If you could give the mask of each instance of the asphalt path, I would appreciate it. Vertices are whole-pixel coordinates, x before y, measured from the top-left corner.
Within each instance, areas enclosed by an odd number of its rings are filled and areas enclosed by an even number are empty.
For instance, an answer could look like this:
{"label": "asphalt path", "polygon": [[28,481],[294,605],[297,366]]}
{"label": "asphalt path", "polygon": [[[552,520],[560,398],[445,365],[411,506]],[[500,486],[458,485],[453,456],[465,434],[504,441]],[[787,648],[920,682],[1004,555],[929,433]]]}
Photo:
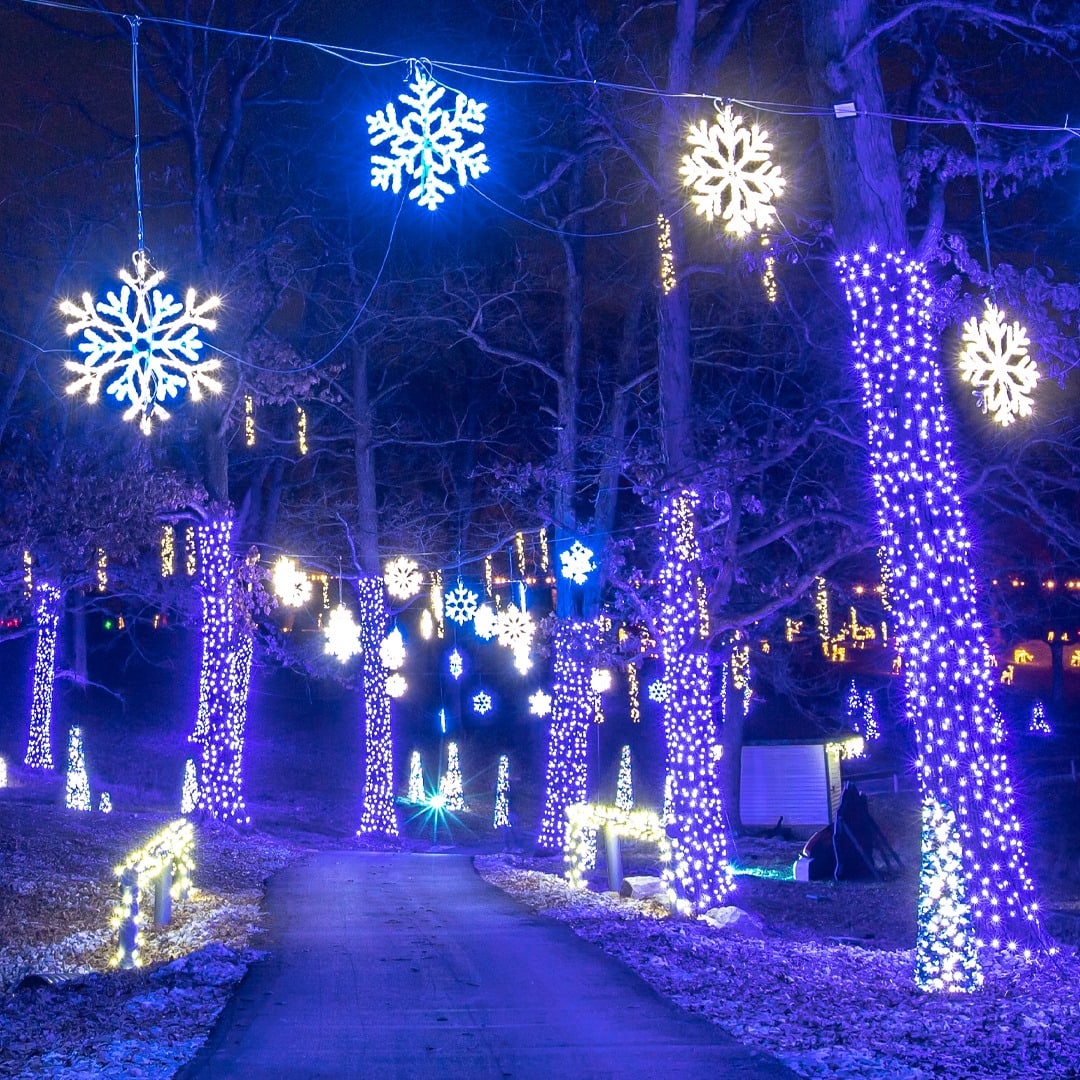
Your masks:
{"label": "asphalt path", "polygon": [[181,1080],[348,1078],[569,1080],[793,1077],[776,1059],[746,1049],[717,1028],[664,1000],[628,968],[577,937],[567,926],[532,914],[482,879],[464,855],[323,852],[274,875],[266,893],[270,957],[252,965],[199,1056],[176,1076]]}

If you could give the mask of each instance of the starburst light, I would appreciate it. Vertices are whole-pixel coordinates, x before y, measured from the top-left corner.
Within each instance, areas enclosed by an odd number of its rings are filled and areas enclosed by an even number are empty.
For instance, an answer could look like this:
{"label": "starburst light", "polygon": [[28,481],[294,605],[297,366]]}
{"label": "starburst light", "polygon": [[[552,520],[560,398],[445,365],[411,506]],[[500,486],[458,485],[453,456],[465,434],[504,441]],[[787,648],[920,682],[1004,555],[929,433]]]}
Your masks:
{"label": "starburst light", "polygon": [[469,181],[489,171],[483,142],[475,142],[466,146],[465,135],[483,133],[486,105],[455,91],[452,109],[440,104],[448,88],[441,85],[423,71],[418,70],[409,86],[412,93],[399,95],[398,101],[407,108],[400,117],[393,101],[366,119],[372,147],[388,142],[388,156],[372,155],[372,186],[399,193],[405,177],[416,182],[407,195],[430,210],[435,210],[455,189],[449,178],[456,176],[458,188],[464,188]]}
{"label": "starburst light", "polygon": [[275,562],[272,573],[272,582],[275,595],[286,607],[297,608],[307,603],[311,596],[312,590],[311,582],[306,573],[298,569],[296,562],[287,556],[280,556]]}
{"label": "starburst light", "polygon": [[346,663],[351,657],[360,653],[361,649],[359,637],[360,630],[350,610],[341,603],[330,611],[325,628],[326,640],[324,650],[327,654],[332,655],[342,663]]}
{"label": "starburst light", "polygon": [[997,306],[988,300],[981,320],[973,317],[964,324],[962,342],[964,347],[959,360],[959,368],[962,380],[972,385],[983,410],[1002,426],[1009,426],[1017,417],[1029,417],[1033,409],[1031,395],[1039,379],[1038,367],[1028,354],[1029,339],[1026,330],[1018,321],[1008,322]]}
{"label": "starburst light", "polygon": [[409,600],[420,591],[423,585],[423,575],[415,561],[405,556],[399,556],[386,565],[384,579],[387,591],[392,598],[403,600]]}
{"label": "starburst light", "polygon": [[691,127],[686,137],[691,153],[684,155],[680,172],[696,210],[710,222],[717,216],[723,221],[727,232],[743,238],[754,229],[766,229],[777,217],[771,202],[783,192],[786,182],[779,167],[771,161],[772,144],[766,131],[753,124],[747,127],[742,118],[728,105],[718,111],[713,125],[704,118]]}
{"label": "starburst light", "polygon": [[590,574],[597,569],[593,551],[576,540],[568,550],[561,553],[560,558],[562,565],[561,572],[563,577],[571,580],[574,584],[583,585]]}
{"label": "starburst light", "polygon": [[221,302],[214,295],[198,303],[196,289],[188,289],[183,304],[171,293],[158,288],[165,274],[152,268],[143,252],[134,253],[135,275],[122,268],[118,273],[123,284],[119,291],[107,291],[105,300],[96,302],[89,292],[82,293],[81,306],[67,299],[60,304],[60,313],[72,321],[65,327],[69,336],[82,334],[77,349],[83,359],[65,361],[66,368],[78,376],[65,389],[71,396],[85,391],[88,404],[98,403],[102,390],[120,405],[128,405],[122,417],[126,421],[138,420],[142,432],[149,434],[153,421],[170,418],[165,404],[189,395],[193,401],[200,401],[204,392],[219,393],[223,385],[208,373],[221,368],[219,359],[201,359],[204,344],[199,331],[216,329],[216,321],[208,316]]}

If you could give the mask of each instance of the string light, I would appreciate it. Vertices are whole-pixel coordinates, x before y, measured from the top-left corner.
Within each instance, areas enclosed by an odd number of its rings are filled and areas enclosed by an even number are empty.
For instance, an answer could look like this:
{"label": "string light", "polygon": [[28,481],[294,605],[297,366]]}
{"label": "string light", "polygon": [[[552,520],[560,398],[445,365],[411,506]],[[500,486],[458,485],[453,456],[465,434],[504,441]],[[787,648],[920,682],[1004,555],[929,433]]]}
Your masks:
{"label": "string light", "polygon": [[394,808],[393,753],[390,700],[386,685],[386,671],[379,657],[379,646],[384,634],[387,621],[385,597],[382,577],[360,577],[357,583],[364,700],[364,781],[360,824],[357,835],[398,836],[398,829]]}
{"label": "string light", "polygon": [[664,295],[669,294],[676,288],[677,282],[672,245],[670,223],[667,217],[662,212],[657,215],[657,234],[660,264],[660,282]]}
{"label": "string light", "polygon": [[65,787],[65,807],[70,810],[88,812],[92,809],[91,795],[85,760],[82,734],[80,726],[70,728],[67,752],[67,765]]}
{"label": "string light", "polygon": [[873,692],[868,690],[864,695],[863,704],[863,724],[862,731],[867,741],[875,741],[881,736],[876,701]]}
{"label": "string light", "polygon": [[439,639],[443,638],[445,634],[445,620],[444,615],[445,607],[442,572],[439,570],[434,571],[430,595],[431,609],[435,624],[436,632]]}
{"label": "string light", "polygon": [[23,591],[24,599],[28,600],[32,597],[34,584],[33,579],[32,558],[30,550],[24,550],[23,555]]}
{"label": "string light", "polygon": [[[955,813],[962,867],[979,942],[999,946],[1010,938],[1043,939],[1004,749],[995,732],[994,684],[989,651],[978,615],[971,547],[958,490],[957,471],[932,325],[932,289],[922,264],[904,255],[873,250],[840,258],[837,266],[851,306],[856,364],[868,425],[871,473],[890,576],[890,598],[896,621],[893,639],[903,669],[907,718],[917,737],[917,763],[923,799]],[[950,949],[949,942],[924,940],[947,916],[920,920],[919,950]],[[924,829],[924,851],[941,844],[936,830]],[[933,908],[935,896],[920,892],[920,904]]]}
{"label": "string light", "polygon": [[96,554],[96,587],[99,592],[106,592],[108,584],[108,558],[104,548],[98,548]]}
{"label": "string light", "polygon": [[506,754],[499,756],[494,806],[493,821],[493,828],[497,829],[510,827],[508,795],[509,791],[509,758]]}
{"label": "string light", "polygon": [[637,663],[631,662],[626,665],[626,670],[629,704],[629,714],[632,723],[639,723],[641,719],[640,684],[640,678]]}
{"label": "string light", "polygon": [[[587,887],[586,872],[595,862],[595,838],[598,829],[604,829],[609,836],[614,835],[639,842],[657,844],[661,866],[668,867],[672,858],[671,846],[664,826],[660,818],[653,810],[623,810],[616,807],[584,803],[579,803],[566,807],[567,824],[563,847],[566,866],[565,876],[570,888],[579,890]],[[674,898],[669,889],[665,898],[670,904]]]}
{"label": "string light", "polygon": [[297,406],[297,439],[299,455],[302,457],[307,455],[308,451],[308,443],[307,439],[308,427],[308,420],[306,411],[303,407]]}
{"label": "string light", "polygon": [[493,597],[494,591],[494,581],[492,556],[489,553],[484,560],[484,571],[485,593],[489,599]]}
{"label": "string light", "polygon": [[256,430],[254,410],[254,401],[252,395],[248,394],[244,396],[244,422],[245,444],[246,448],[253,448],[256,444]]}
{"label": "string light", "polygon": [[593,655],[599,644],[599,628],[594,621],[560,620],[553,631],[553,711],[550,725],[545,780],[545,800],[537,842],[541,849],[556,850],[562,848],[566,826],[566,807],[585,801],[587,793],[587,751],[592,709],[591,675]]}
{"label": "string light", "polygon": [[769,303],[775,303],[778,296],[778,287],[775,273],[776,259],[769,249],[772,241],[766,236],[762,236],[762,247],[766,249],[763,261],[762,283],[766,298]]}
{"label": "string light", "polygon": [[815,589],[814,600],[818,634],[822,644],[823,653],[827,659],[830,655],[830,644],[831,634],[829,604],[828,591],[825,577],[816,577],[815,582]]}
{"label": "string light", "polygon": [[702,913],[722,903],[734,885],[726,854],[727,845],[715,747],[720,745],[711,703],[708,656],[701,637],[695,584],[701,559],[694,516],[700,499],[696,492],[687,489],[668,497],[661,510],[659,526],[661,604],[659,640],[669,694],[663,706],[667,754],[666,771],[672,778],[672,823],[668,828],[671,845],[671,859],[662,876],[675,897],[676,908],[684,914]]}
{"label": "string light", "polygon": [[520,579],[526,578],[525,544],[524,535],[521,531],[515,533],[514,544],[514,552],[518,575]]}
{"label": "string light", "polygon": [[167,578],[173,576],[175,572],[175,527],[168,524],[162,527],[160,546],[161,578]]}
{"label": "string light", "polygon": [[[144,920],[140,895],[168,875],[169,893],[173,900],[183,899],[189,894],[194,868],[194,828],[187,819],[180,818],[167,825],[114,869],[121,894],[110,919],[113,929],[120,930],[118,951],[112,963],[124,968],[139,966],[141,962],[142,928]],[[125,934],[123,927],[132,927],[131,935]]]}
{"label": "string light", "polygon": [[539,531],[538,536],[540,551],[540,565],[542,572],[547,573],[550,569],[550,552],[548,536],[546,527],[542,527]]}
{"label": "string light", "polygon": [[185,569],[187,576],[194,577],[198,571],[198,560],[196,542],[196,528],[193,526],[188,526],[185,531]]}
{"label": "string light", "polygon": [[1052,735],[1052,730],[1048,720],[1044,703],[1040,700],[1036,700],[1032,705],[1028,729],[1028,735]]}
{"label": "string light", "polygon": [[36,646],[29,739],[24,763],[31,768],[48,770],[53,768],[51,732],[57,638],[62,596],[58,588],[47,582],[41,581],[35,587],[37,602],[35,612],[38,629]]}

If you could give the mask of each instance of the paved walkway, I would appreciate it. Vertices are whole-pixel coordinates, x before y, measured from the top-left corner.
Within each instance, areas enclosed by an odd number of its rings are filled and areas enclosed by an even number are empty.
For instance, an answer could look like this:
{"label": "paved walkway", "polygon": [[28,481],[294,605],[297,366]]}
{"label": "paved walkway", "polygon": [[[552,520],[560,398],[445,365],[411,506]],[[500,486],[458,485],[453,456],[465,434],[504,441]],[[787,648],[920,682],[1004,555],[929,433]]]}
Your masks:
{"label": "paved walkway", "polygon": [[177,1076],[187,1080],[345,1078],[569,1080],[792,1077],[776,1060],[746,1049],[719,1030],[666,1002],[628,969],[579,938],[565,925],[534,916],[478,877],[467,856],[332,852],[319,854],[274,876],[267,893],[271,958],[253,965],[198,1058]]}

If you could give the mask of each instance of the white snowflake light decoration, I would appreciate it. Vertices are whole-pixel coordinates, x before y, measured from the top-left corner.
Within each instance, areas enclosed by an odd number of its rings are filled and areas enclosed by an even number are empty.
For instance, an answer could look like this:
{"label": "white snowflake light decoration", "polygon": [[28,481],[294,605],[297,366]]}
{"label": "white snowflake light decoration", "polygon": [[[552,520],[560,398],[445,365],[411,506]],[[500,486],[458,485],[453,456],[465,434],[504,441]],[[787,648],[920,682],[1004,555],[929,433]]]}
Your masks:
{"label": "white snowflake light decoration", "polygon": [[474,629],[477,635],[484,640],[489,640],[496,635],[498,624],[498,616],[490,604],[482,604],[477,610],[474,616]]}
{"label": "white snowflake light decoration", "polygon": [[404,665],[406,654],[403,637],[399,629],[395,625],[382,641],[379,651],[382,664],[391,671],[396,671]]}
{"label": "white snowflake light decoration", "polygon": [[372,155],[372,186],[400,193],[404,175],[417,182],[407,194],[422,206],[434,211],[456,188],[446,177],[456,176],[458,188],[464,188],[470,178],[474,179],[489,171],[483,142],[464,143],[466,134],[483,134],[486,106],[454,90],[454,104],[452,109],[439,104],[448,90],[419,69],[409,87],[413,94],[400,94],[398,100],[407,108],[399,118],[394,102],[366,118],[372,147],[388,142],[388,156]]}
{"label": "white snowflake light decoration", "polygon": [[493,703],[491,696],[484,691],[480,691],[473,697],[472,702],[473,709],[476,714],[481,716],[485,715],[491,710]]}
{"label": "white snowflake light decoration", "polygon": [[513,661],[515,669],[522,675],[526,675],[533,667],[533,661],[529,650],[527,646],[518,649],[515,649],[513,653]]}
{"label": "white snowflake light decoration", "polygon": [[463,625],[475,617],[478,607],[479,595],[465,586],[459,580],[456,587],[444,596],[444,616],[459,625]]}
{"label": "white snowflake light decoration", "polygon": [[533,715],[540,717],[545,717],[551,713],[552,699],[551,695],[546,692],[542,689],[539,689],[529,697],[530,709]]}
{"label": "white snowflake light decoration", "polygon": [[498,643],[516,653],[528,650],[535,630],[535,625],[529,615],[511,603],[503,610],[499,612],[496,618],[496,628]]}
{"label": "white snowflake light decoration", "polygon": [[347,662],[351,657],[360,653],[361,647],[359,638],[360,628],[354,619],[350,610],[341,603],[330,611],[325,628],[326,643],[323,650],[343,663]]}
{"label": "white snowflake light decoration", "polygon": [[1029,339],[1026,330],[1018,321],[1008,322],[997,306],[988,300],[981,320],[973,317],[964,324],[962,339],[963,349],[959,361],[959,368],[962,380],[972,385],[984,411],[1003,426],[1008,426],[1018,417],[1028,417],[1032,411],[1031,394],[1038,382],[1039,374],[1036,364],[1028,354]]}
{"label": "white snowflake light decoration", "polygon": [[661,679],[653,682],[648,686],[647,691],[648,697],[656,703],[661,704],[668,700],[670,693],[670,688],[666,681]]}
{"label": "white snowflake light decoration", "polygon": [[299,570],[294,560],[286,556],[280,556],[275,562],[272,573],[272,582],[275,595],[286,607],[297,608],[307,603],[311,596],[312,586],[307,574]]}
{"label": "white snowflake light decoration", "polygon": [[770,153],[773,148],[767,132],[756,125],[745,126],[743,118],[728,105],[717,112],[715,124],[703,119],[689,129],[687,139],[691,152],[685,155],[680,171],[698,213],[711,223],[716,216],[724,222],[726,231],[738,237],[745,237],[754,229],[766,229],[776,217],[772,201],[783,193],[786,182],[778,165],[771,162]]}
{"label": "white snowflake light decoration", "polygon": [[569,579],[578,585],[584,584],[589,574],[596,570],[593,551],[575,540],[569,549],[561,553],[560,557],[562,564],[561,572],[563,577]]}
{"label": "white snowflake light decoration", "polygon": [[120,269],[121,290],[107,292],[105,300],[96,302],[88,291],[82,295],[81,306],[65,299],[60,305],[60,312],[72,321],[66,327],[68,335],[83,334],[77,348],[83,359],[66,361],[64,365],[78,377],[65,388],[72,396],[85,390],[90,405],[99,402],[102,390],[126,408],[122,418],[127,421],[138,420],[142,432],[149,434],[153,420],[165,420],[171,416],[164,403],[180,400],[185,391],[193,401],[200,401],[204,392],[218,393],[223,385],[208,373],[220,368],[220,360],[199,358],[204,345],[199,331],[215,329],[216,321],[207,316],[221,303],[215,296],[198,303],[196,289],[188,289],[183,304],[171,293],[158,288],[165,274],[152,268],[144,253],[134,254],[135,274]]}
{"label": "white snowflake light decoration", "polygon": [[419,593],[423,585],[423,575],[415,561],[405,556],[399,556],[386,565],[384,573],[384,581],[389,595],[395,599],[406,600],[410,599]]}
{"label": "white snowflake light decoration", "polygon": [[392,698],[400,698],[407,692],[408,686],[406,681],[400,673],[395,672],[387,677],[386,684],[386,690],[388,695]]}
{"label": "white snowflake light decoration", "polygon": [[456,680],[460,679],[463,673],[463,656],[456,647],[451,653],[448,660],[448,666],[451,676]]}

